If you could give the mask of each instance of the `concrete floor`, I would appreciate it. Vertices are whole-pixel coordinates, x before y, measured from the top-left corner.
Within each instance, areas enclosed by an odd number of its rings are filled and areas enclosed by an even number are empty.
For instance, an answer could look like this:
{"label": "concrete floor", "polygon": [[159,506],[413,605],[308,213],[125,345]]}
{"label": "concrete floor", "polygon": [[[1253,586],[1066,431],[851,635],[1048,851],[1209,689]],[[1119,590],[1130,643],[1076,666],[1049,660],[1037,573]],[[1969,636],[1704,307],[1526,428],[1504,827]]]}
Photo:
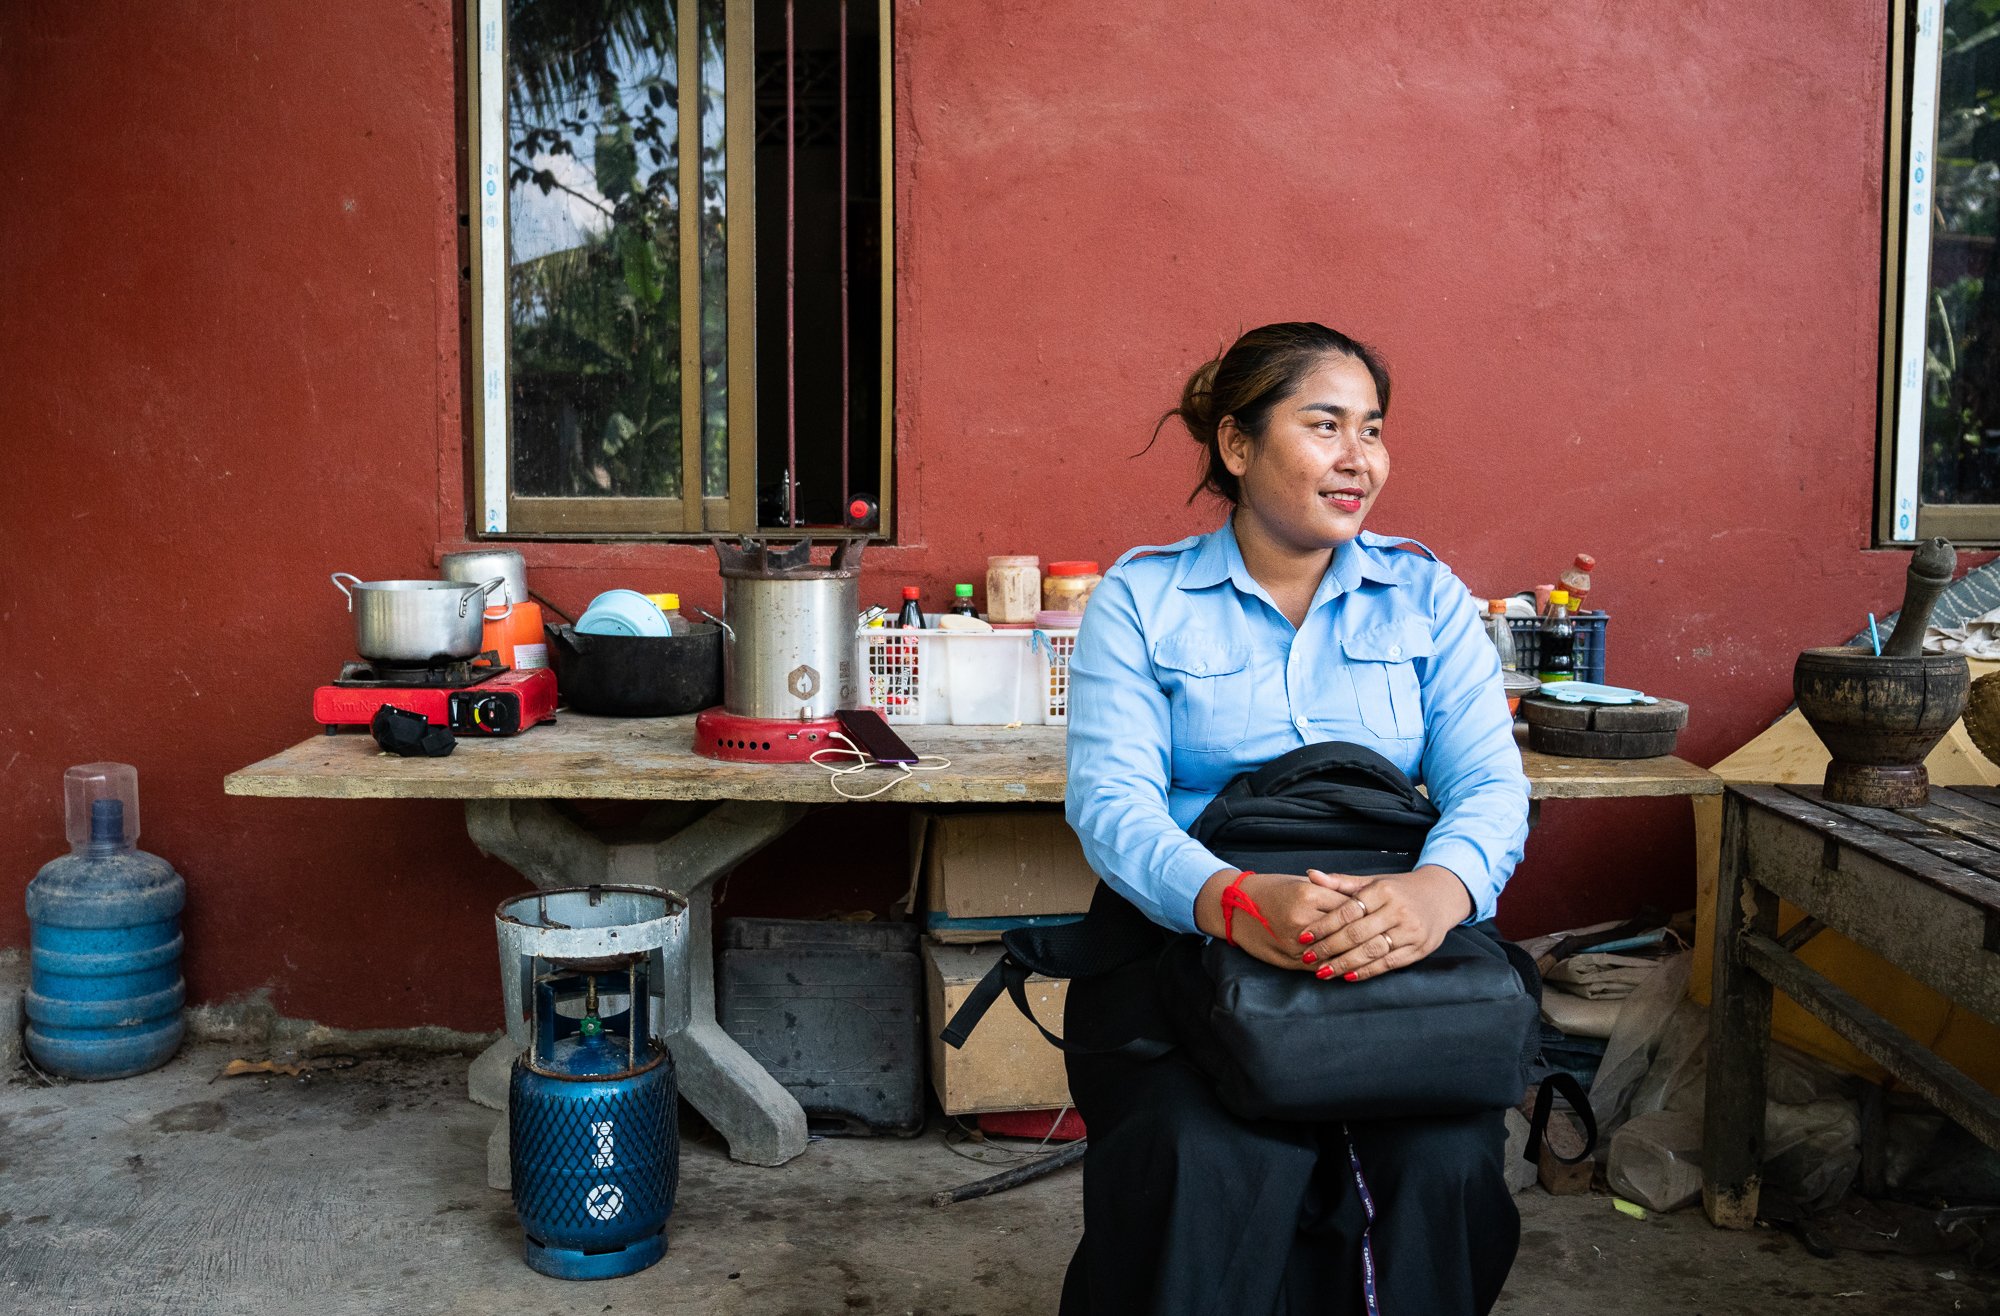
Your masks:
{"label": "concrete floor", "polygon": [[[495,1116],[464,1099],[465,1057],[379,1056],[310,1079],[216,1078],[230,1053],[212,1046],[192,1049],[161,1072],[111,1084],[46,1085],[27,1074],[0,1088],[0,1312],[119,1316],[159,1313],[463,1314],[754,1313],[759,1316],[830,1313],[1052,1313],[1080,1217],[1076,1170],[996,1198],[936,1210],[929,1193],[991,1172],[951,1152],[937,1129],[918,1139],[825,1140],[777,1171],[730,1163],[711,1136],[687,1144],[668,1259],[634,1278],[568,1285],[533,1274],[519,1261],[520,1235],[507,1196],[484,1187],[485,1141]],[[1788,1236],[1713,1232],[1694,1211],[1638,1223],[1616,1213],[1606,1196],[1551,1198],[1534,1189],[1521,1195],[1525,1239],[1501,1313],[1592,1316],[1980,1312],[2000,1310],[2000,1285],[1955,1258],[1810,1257]]]}

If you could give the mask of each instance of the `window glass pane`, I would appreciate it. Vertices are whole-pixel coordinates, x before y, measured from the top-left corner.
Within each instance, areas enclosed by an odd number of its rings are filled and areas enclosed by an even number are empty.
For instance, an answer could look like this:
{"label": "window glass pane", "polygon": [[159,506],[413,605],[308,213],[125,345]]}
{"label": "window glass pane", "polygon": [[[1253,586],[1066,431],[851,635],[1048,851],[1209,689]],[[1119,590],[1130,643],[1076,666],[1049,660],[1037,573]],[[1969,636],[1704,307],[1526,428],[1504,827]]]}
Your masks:
{"label": "window glass pane", "polygon": [[701,58],[700,108],[702,194],[700,200],[702,411],[702,465],[703,495],[712,498],[727,497],[729,480],[727,413],[728,396],[727,275],[726,232],[727,190],[725,115],[725,0],[700,0]]}
{"label": "window glass pane", "polygon": [[530,496],[677,496],[681,495],[677,87],[675,12],[668,0],[511,0],[507,18],[509,219],[508,309],[514,492]]}
{"label": "window glass pane", "polygon": [[878,497],[882,330],[880,292],[887,243],[881,227],[884,162],[880,159],[879,8],[861,0],[816,4],[792,0],[756,0],[756,227],[758,516],[760,525],[840,526],[850,494]]}
{"label": "window glass pane", "polygon": [[1996,217],[2000,215],[2000,0],[1949,0],[1944,9],[1932,210],[1930,285],[1928,292],[1922,498],[1929,503],[2000,503],[2000,279],[1995,278]]}

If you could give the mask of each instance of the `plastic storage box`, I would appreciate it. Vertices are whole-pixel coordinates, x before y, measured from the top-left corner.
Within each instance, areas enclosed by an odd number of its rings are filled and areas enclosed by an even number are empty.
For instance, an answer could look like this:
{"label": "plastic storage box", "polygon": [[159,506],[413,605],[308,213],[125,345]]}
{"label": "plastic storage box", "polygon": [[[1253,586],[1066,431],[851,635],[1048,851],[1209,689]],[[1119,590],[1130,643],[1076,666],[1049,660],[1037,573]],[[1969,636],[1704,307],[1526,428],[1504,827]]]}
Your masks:
{"label": "plastic storage box", "polygon": [[1072,628],[1005,629],[989,633],[874,628],[858,632],[856,670],[861,676],[861,699],[892,723],[969,725],[1064,724],[1068,721],[1068,666],[1077,631]]}
{"label": "plastic storage box", "polygon": [[918,953],[919,932],[915,924],[834,922],[742,918],[726,920],[718,977],[718,1015],[722,1028],[799,1100],[816,1132],[915,1132],[924,1125],[924,969]]}
{"label": "plastic storage box", "polygon": [[[1606,680],[1606,634],[1608,614],[1601,612],[1586,612],[1572,616],[1575,627],[1575,675],[1578,680],[1602,683]],[[1542,618],[1513,617],[1508,619],[1512,630],[1519,670],[1530,675],[1536,674],[1539,657]]]}

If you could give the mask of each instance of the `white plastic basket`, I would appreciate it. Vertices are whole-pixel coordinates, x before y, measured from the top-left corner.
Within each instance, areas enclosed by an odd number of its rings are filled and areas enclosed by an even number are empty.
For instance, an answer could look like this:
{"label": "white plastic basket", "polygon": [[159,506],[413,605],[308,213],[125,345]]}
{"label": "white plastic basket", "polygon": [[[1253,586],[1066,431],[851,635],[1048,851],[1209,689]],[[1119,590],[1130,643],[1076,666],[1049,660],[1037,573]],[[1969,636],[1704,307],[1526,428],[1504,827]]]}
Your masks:
{"label": "white plastic basket", "polygon": [[1069,664],[1077,631],[1073,628],[1043,628],[973,632],[874,628],[858,631],[856,671],[860,674],[862,700],[892,723],[967,725],[1064,724],[1068,719]]}

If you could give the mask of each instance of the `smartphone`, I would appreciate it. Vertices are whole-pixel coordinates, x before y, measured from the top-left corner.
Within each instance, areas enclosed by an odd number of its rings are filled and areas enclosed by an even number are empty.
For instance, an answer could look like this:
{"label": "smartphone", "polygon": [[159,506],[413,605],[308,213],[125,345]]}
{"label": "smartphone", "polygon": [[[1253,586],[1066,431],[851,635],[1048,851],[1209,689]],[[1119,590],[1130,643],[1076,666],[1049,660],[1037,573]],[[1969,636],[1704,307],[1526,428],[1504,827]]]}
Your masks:
{"label": "smartphone", "polygon": [[915,765],[919,756],[905,743],[874,709],[839,709],[835,715],[841,730],[853,744],[880,764],[894,766]]}

